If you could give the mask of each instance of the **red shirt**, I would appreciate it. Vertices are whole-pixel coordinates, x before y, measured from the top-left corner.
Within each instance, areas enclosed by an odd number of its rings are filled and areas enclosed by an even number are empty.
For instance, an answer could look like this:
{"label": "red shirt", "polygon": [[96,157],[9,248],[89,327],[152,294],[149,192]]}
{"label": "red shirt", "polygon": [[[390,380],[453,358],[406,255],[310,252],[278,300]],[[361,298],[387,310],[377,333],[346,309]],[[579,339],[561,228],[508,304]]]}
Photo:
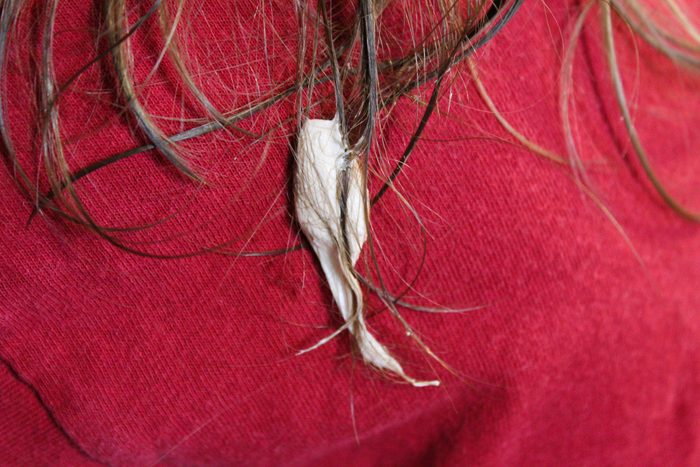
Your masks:
{"label": "red shirt", "polygon": [[[578,188],[568,168],[539,158],[512,140],[482,103],[463,64],[455,68],[435,116],[396,184],[421,217],[428,233],[425,264],[405,299],[425,306],[478,307],[461,315],[401,311],[434,352],[455,370],[455,375],[424,355],[372,298],[370,326],[413,376],[443,381],[441,387],[418,389],[385,379],[352,356],[347,334],[304,356],[294,356],[341,325],[320,268],[308,249],[274,257],[237,258],[213,254],[170,260],[149,259],[120,250],[85,229],[49,216],[26,223],[31,210],[6,171],[0,179],[0,359],[0,464],[87,465],[98,462],[123,465],[175,464],[312,465],[700,465],[700,227],[676,216],[654,192],[633,155],[613,97],[595,8],[577,48],[574,70],[574,124],[579,149],[597,193],[625,231],[633,248],[601,209]],[[299,233],[289,217],[290,120],[264,142],[222,131],[182,144],[205,171],[210,184],[202,188],[182,177],[160,157],[149,152],[106,167],[75,184],[99,223],[126,226],[173,215],[150,231],[119,234],[128,244],[157,253],[179,253],[235,238],[230,250],[258,251],[297,244]],[[188,6],[188,46],[203,68],[194,75],[222,108],[235,108],[294,75],[296,23],[291,4],[250,1]],[[496,105],[515,128],[540,145],[565,156],[558,92],[563,42],[575,19],[575,6],[556,0],[547,4],[527,2],[499,35],[476,54],[481,77]],[[616,19],[617,49],[636,124],[660,178],[687,205],[698,208],[700,77],[660,56]],[[113,108],[108,57],[75,82],[59,103],[69,165],[75,169],[144,142],[134,125]],[[396,195],[389,192],[372,211],[381,267],[391,290],[401,291],[418,271],[422,256],[420,228]],[[32,12],[24,14],[8,62],[7,111],[18,150],[28,168],[34,167],[31,64],[22,51],[32,40]],[[93,55],[97,14],[93,2],[74,0],[60,3],[55,36],[56,75],[62,83]],[[140,94],[152,115],[181,118],[203,115],[166,59]],[[381,124],[377,154],[395,162],[419,120],[419,104],[405,97]],[[132,39],[139,83],[147,77],[160,51],[159,35],[150,25]],[[257,132],[295,115],[293,97],[240,125]],[[172,134],[196,123],[158,120]]]}

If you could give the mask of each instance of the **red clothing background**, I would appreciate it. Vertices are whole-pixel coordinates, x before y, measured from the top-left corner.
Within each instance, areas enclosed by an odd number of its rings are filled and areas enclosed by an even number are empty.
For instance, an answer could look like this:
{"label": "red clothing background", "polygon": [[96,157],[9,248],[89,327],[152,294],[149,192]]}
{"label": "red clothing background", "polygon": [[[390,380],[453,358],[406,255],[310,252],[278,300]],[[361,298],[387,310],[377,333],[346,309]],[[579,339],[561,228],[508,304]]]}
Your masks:
{"label": "red clothing background", "polygon": [[[299,251],[280,257],[244,258],[210,255],[174,260],[147,259],[120,250],[82,228],[39,218],[26,225],[30,209],[6,171],[0,179],[0,313],[0,463],[4,465],[149,465],[154,464],[333,465],[700,465],[700,227],[677,217],[652,190],[631,153],[616,109],[602,49],[596,10],[587,22],[575,64],[576,127],[582,155],[598,191],[629,237],[640,260],[602,211],[578,189],[567,169],[537,157],[512,141],[483,105],[462,66],[400,179],[400,188],[421,215],[429,233],[426,265],[408,298],[420,304],[483,308],[461,314],[403,313],[433,350],[459,372],[456,376],[424,357],[386,312],[372,317],[369,324],[415,377],[442,379],[442,387],[418,389],[386,380],[351,356],[347,335],[301,357],[294,352],[315,343],[339,325],[326,284],[310,252]],[[273,139],[265,165],[243,194],[237,192],[252,175],[263,144],[239,154],[250,142],[209,134],[189,147],[200,161],[216,161],[211,187],[197,189],[154,155],[137,156],[104,169],[78,184],[98,220],[126,226],[180,209],[184,212],[153,235],[189,234],[142,247],[168,254],[209,241],[241,236],[235,247],[261,251],[294,242],[296,232],[285,212],[289,155],[288,137]],[[564,155],[565,151],[557,104],[562,39],[572,25],[578,3],[528,1],[500,34],[477,54],[483,81],[506,117],[529,138]],[[679,199],[698,209],[700,75],[667,61],[639,40],[635,46],[627,28],[618,22],[615,31],[629,97],[636,103],[634,118],[659,174]],[[260,1],[205,4],[199,19],[188,26],[197,34],[221,37],[211,68],[264,53],[260,41],[284,57],[285,38],[295,34],[295,18],[284,1],[261,13]],[[72,168],[143,142],[100,96],[105,70],[97,65],[61,100],[62,129],[69,144]],[[422,258],[417,224],[390,193],[373,211],[376,234],[386,255],[380,257],[390,283],[400,290],[398,275],[411,278]],[[90,1],[61,2],[56,30],[57,77],[63,81],[94,53],[94,7]],[[9,61],[8,116],[23,159],[31,166],[32,110],[26,103],[33,84],[26,81],[27,63],[16,50]],[[293,56],[253,82],[248,68],[221,68],[217,85],[244,102],[257,87],[265,88],[293,68]],[[394,161],[418,119],[415,102],[404,99],[381,127],[384,155]],[[170,84],[173,72],[166,63],[144,91],[153,114],[180,116],[179,88]],[[152,32],[135,35],[138,74],[145,79],[158,51]],[[293,114],[291,101],[249,124],[252,129]],[[260,14],[270,18],[266,37],[260,31]],[[257,24],[251,34],[236,36],[242,25]],[[31,31],[33,16],[26,16],[19,31]],[[31,44],[31,35],[22,33],[15,40]],[[178,132],[179,123],[163,123]]]}

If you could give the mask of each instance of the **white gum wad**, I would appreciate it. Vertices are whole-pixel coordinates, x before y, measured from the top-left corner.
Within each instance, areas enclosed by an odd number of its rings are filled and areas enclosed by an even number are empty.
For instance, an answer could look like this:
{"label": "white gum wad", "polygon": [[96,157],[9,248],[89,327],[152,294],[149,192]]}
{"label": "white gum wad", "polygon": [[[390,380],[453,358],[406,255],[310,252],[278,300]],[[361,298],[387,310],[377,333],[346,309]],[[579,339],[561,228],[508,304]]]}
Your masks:
{"label": "white gum wad", "polygon": [[[438,385],[438,381],[418,381],[406,375],[399,363],[379,341],[371,334],[366,325],[363,310],[364,304],[362,290],[350,264],[354,267],[367,237],[367,227],[364,204],[368,199],[367,193],[363,193],[360,168],[357,158],[349,162],[346,156],[348,152],[344,145],[337,117],[332,120],[309,119],[305,121],[298,138],[295,185],[295,207],[297,220],[322,267],[334,299],[346,323],[341,330],[347,327],[354,338],[364,361],[377,368],[394,374],[416,386]],[[343,171],[347,169],[349,178],[345,219],[347,236],[348,257],[351,263],[343,260],[343,232],[340,215],[340,181]],[[319,347],[337,334],[326,338],[306,351]]]}

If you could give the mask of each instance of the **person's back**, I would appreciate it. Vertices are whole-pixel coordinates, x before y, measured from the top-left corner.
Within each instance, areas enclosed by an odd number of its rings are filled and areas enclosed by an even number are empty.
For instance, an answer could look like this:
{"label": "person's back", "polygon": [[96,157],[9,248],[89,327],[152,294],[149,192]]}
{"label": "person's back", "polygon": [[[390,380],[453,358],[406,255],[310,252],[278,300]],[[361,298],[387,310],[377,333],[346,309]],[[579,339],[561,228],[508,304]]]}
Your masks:
{"label": "person's back", "polygon": [[[168,13],[127,1],[129,24],[119,24],[121,2],[107,2],[113,35],[98,33],[104,12],[91,1],[27,2],[3,1],[3,123],[7,168],[0,177],[0,360],[0,465],[156,465],[700,465],[700,229],[692,209],[700,209],[697,186],[700,113],[700,41],[693,33],[700,10],[693,5],[678,21],[671,8],[640,16],[637,2],[625,3],[641,34],[613,15],[610,35],[607,3],[503,2],[500,16],[512,6],[515,15],[477,51],[445,68],[434,111],[405,165],[396,165],[419,130],[440,72],[417,80],[386,58],[401,48],[400,35],[421,37],[429,28],[409,30],[417,13],[438,32],[442,23],[410,2],[376,3],[379,92],[377,119],[368,161],[371,235],[356,266],[368,327],[412,378],[441,381],[439,387],[413,387],[396,375],[364,364],[348,331],[323,341],[344,326],[322,270],[294,220],[292,178],[297,127],[305,117],[332,119],[337,105],[321,12],[305,2],[205,2],[201,5],[168,2]],[[366,121],[362,89],[363,31],[354,28],[354,1],[332,13],[348,113],[348,141],[356,142]],[[391,101],[384,92],[401,79],[418,84]],[[673,60],[644,40],[645,35],[677,52]],[[181,65],[162,45],[177,36]],[[120,45],[128,42],[121,74],[113,70]],[[109,45],[114,47],[71,82],[71,77]],[[53,71],[45,67],[47,36],[53,39]],[[130,149],[164,140],[165,152]],[[177,32],[158,33],[158,14]],[[57,88],[46,89],[46,72],[55,73]],[[387,190],[381,188],[396,166],[401,169]],[[307,63],[300,92],[297,63]],[[20,8],[15,27],[11,25],[9,9]],[[669,29],[651,30],[646,17]],[[300,40],[300,23],[306,24],[306,42]],[[192,139],[192,127],[207,131]],[[442,54],[431,62],[439,72]]]}

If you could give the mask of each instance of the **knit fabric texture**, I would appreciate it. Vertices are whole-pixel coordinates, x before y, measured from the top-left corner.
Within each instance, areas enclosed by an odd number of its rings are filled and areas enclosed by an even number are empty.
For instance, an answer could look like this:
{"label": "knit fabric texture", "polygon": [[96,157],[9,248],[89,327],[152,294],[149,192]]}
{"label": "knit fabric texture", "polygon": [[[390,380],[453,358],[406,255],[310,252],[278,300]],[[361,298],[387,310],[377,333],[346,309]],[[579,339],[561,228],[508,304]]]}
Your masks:
{"label": "knit fabric texture", "polygon": [[[456,371],[449,372],[423,353],[375,297],[368,300],[368,325],[411,375],[424,380],[440,378],[441,387],[419,389],[390,380],[360,362],[346,333],[314,351],[295,357],[343,324],[319,266],[308,249],[270,257],[240,257],[211,254],[168,260],[143,257],[120,250],[87,230],[48,215],[26,222],[32,210],[6,169],[0,179],[0,465],[631,465],[700,466],[700,227],[680,218],[656,195],[630,149],[607,69],[598,10],[593,9],[576,50],[572,106],[577,144],[597,194],[623,228],[632,246],[593,200],[578,187],[569,168],[537,157],[512,139],[480,100],[465,64],[456,66],[423,138],[397,180],[397,187],[420,215],[428,233],[424,266],[420,227],[400,199],[390,190],[372,210],[373,232],[380,248],[378,258],[389,289],[398,294],[420,272],[403,299],[428,307],[474,308],[464,313],[437,314],[400,309],[428,346]],[[259,142],[238,133],[216,132],[182,144],[211,183],[202,187],[186,179],[155,153],[143,153],[102,169],[75,183],[96,220],[107,225],[128,226],[170,215],[169,221],[146,232],[121,232],[129,244],[155,253],[176,254],[232,239],[230,250],[261,251],[299,243],[289,198],[295,109],[293,97],[240,124],[254,132],[285,122],[277,132]],[[291,2],[205,2],[189,9],[187,51],[200,66],[193,74],[221,108],[230,109],[266,93],[295,75],[297,22]],[[580,7],[579,2],[527,0],[512,21],[476,55],[482,81],[504,116],[528,138],[562,155],[566,154],[558,101],[562,48]],[[659,175],[678,199],[700,210],[698,138],[700,123],[700,76],[659,55],[616,18],[617,49],[637,128]],[[93,66],[70,87],[59,103],[69,162],[75,169],[145,142],[132,120],[114,108],[109,56]],[[6,111],[21,160],[36,167],[32,66],[38,16],[31,10],[20,19],[8,61]],[[55,38],[56,77],[63,83],[94,55],[100,6],[87,0],[60,1]],[[167,59],[140,92],[146,107],[171,135],[197,124],[179,119],[203,115]],[[405,98],[382,121],[377,144],[385,165],[396,161],[420,117],[422,102]],[[132,37],[137,82],[144,83],[163,43],[152,21]],[[333,118],[331,105],[312,111],[317,118]],[[320,85],[315,96],[333,96]]]}

